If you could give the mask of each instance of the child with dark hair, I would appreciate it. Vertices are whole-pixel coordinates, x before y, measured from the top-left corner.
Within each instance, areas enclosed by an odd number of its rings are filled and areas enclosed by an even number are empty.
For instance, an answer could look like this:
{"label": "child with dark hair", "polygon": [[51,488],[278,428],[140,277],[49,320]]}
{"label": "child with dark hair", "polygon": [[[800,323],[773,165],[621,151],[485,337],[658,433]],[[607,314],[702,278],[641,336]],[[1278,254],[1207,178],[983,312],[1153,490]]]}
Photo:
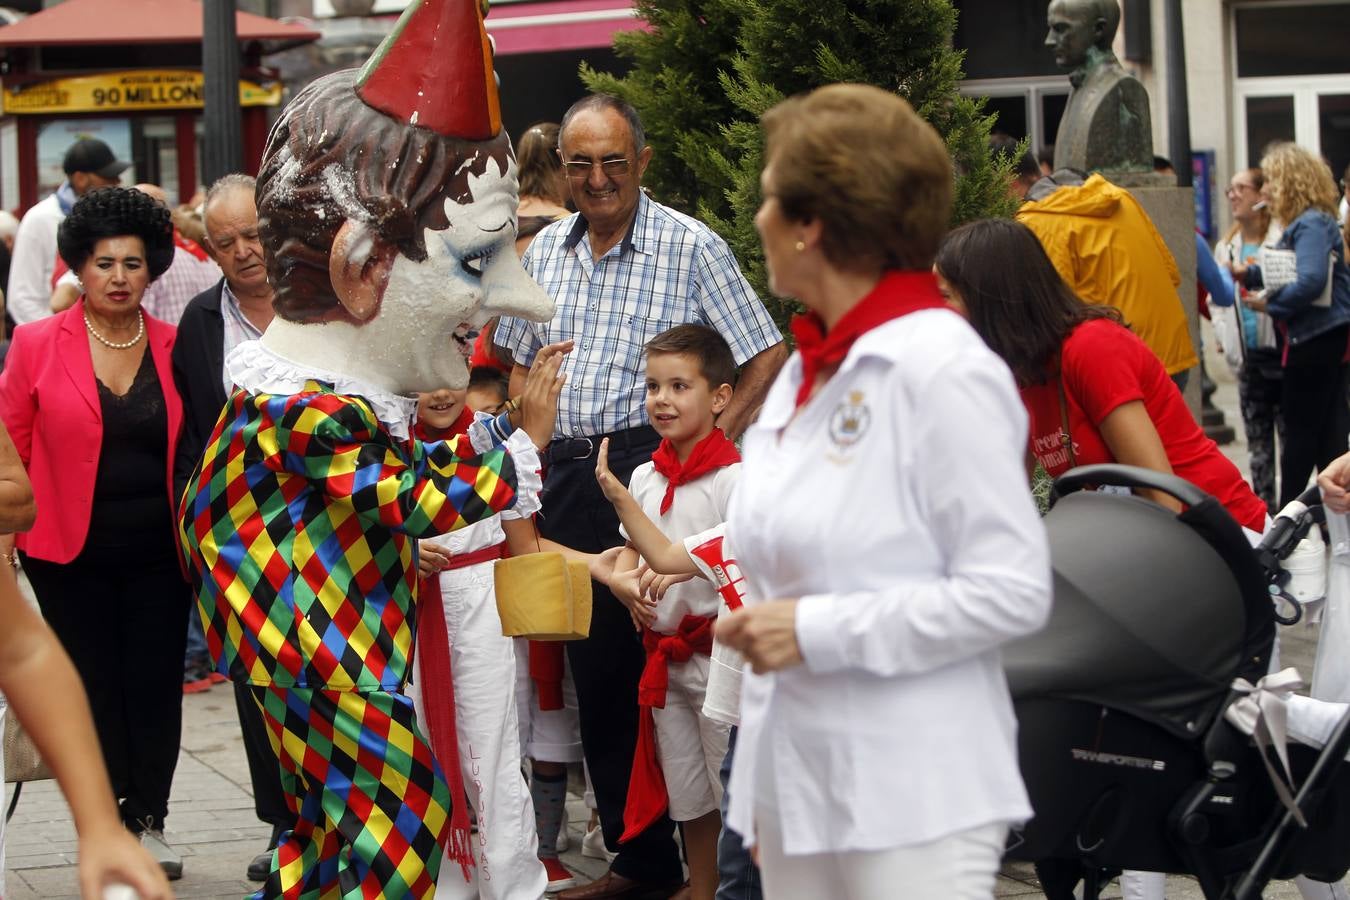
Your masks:
{"label": "child with dark hair", "polygon": [[[630,542],[619,558],[609,584],[642,632],[648,658],[639,687],[640,725],[624,818],[625,837],[639,833],[663,812],[682,824],[693,898],[712,900],[718,884],[717,841],[721,829],[719,769],[726,754],[731,714],[734,718],[737,666],[723,658],[724,648],[715,648],[711,632],[721,605],[717,591],[706,581],[642,577],[639,554]],[[675,541],[707,530],[724,522],[732,490],[739,473],[740,454],[715,421],[731,400],[736,371],[730,347],[714,329],[689,323],[660,333],[646,345],[646,411],[662,441],[650,461],[636,468],[630,482],[631,493],[648,517]]]}

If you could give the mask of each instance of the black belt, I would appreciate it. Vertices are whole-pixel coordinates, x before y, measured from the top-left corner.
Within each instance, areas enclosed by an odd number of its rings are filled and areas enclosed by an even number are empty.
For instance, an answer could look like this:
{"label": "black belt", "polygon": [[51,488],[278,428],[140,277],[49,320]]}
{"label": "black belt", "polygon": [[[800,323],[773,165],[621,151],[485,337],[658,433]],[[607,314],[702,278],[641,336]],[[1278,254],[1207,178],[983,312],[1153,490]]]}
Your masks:
{"label": "black belt", "polygon": [[550,442],[542,454],[544,462],[551,463],[572,460],[581,460],[593,458],[597,453],[603,440],[608,439],[610,454],[623,454],[637,448],[653,447],[660,442],[660,437],[649,424],[599,435],[557,439]]}

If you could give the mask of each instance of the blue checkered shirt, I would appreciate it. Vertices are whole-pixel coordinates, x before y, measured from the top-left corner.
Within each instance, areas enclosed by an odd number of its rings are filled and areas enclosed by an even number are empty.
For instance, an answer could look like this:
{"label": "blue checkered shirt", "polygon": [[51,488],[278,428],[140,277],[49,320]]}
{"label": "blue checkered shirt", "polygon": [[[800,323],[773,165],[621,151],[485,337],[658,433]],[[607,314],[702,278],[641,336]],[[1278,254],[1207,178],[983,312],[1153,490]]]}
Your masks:
{"label": "blue checkered shirt", "polygon": [[568,379],[560,400],[555,437],[594,436],[646,424],[644,344],[662,332],[679,324],[700,323],[716,329],[728,342],[738,365],[783,340],[777,327],[743,275],[727,244],[703,224],[643,196],[626,237],[599,260],[593,260],[586,222],[578,213],[550,225],[538,233],[521,262],[555,301],[558,311],[549,323],[503,317],[493,339],[522,366],[528,366],[543,345],[572,338],[577,344],[563,366]]}

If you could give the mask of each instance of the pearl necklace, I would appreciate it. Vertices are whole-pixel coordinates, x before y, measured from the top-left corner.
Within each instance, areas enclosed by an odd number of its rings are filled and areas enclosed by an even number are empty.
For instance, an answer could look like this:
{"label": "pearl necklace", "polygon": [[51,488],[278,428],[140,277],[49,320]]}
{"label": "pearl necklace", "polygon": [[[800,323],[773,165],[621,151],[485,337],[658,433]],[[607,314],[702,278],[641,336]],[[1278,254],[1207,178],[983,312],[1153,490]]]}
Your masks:
{"label": "pearl necklace", "polygon": [[145,333],[144,318],[143,312],[138,308],[138,331],[132,339],[124,342],[114,342],[105,337],[96,330],[86,310],[84,314],[85,324],[90,335],[110,349],[128,349],[139,343]]}

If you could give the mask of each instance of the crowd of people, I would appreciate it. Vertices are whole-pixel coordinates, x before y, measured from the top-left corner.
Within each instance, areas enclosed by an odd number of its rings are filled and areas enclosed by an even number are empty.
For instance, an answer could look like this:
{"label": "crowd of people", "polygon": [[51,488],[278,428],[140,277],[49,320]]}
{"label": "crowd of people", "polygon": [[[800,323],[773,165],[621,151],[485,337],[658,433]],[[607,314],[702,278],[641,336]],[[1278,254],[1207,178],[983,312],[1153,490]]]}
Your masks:
{"label": "crowd of people", "polygon": [[[953,165],[939,135],[892,92],[835,84],[778,104],[762,117],[767,142],[756,223],[772,293],[799,302],[793,353],[723,239],[650,195],[641,183],[652,154],[636,109],[611,95],[594,94],[522,134],[390,157],[388,183],[313,178],[345,147],[322,143],[323,115],[367,117],[360,131],[406,126],[354,102],[350,73],[320,79],[282,117],[259,179],[222,177],[203,193],[198,231],[159,192],[115,185],[127,166],[98,141],[80,140],[66,156],[67,181],[18,224],[7,296],[16,327],[0,372],[0,553],[23,568],[50,632],[19,601],[12,568],[0,565],[0,680],[69,794],[81,835],[81,881],[86,897],[117,880],[156,898],[184,863],[165,833],[186,689],[232,680],[258,817],[273,834],[245,868],[263,898],[360,887],[370,897],[989,898],[1009,831],[1033,814],[1016,762],[1015,720],[998,653],[1002,644],[1042,627],[1050,606],[1050,563],[1028,481],[1096,461],[1179,474],[1218,499],[1254,540],[1317,471],[1333,495],[1348,483],[1350,274],[1336,208],[1338,193],[1327,164],[1293,143],[1274,145],[1227,190],[1234,227],[1214,248],[1221,285],[1209,302],[1232,309],[1244,425],[1253,451],[1249,484],[1197,425],[1181,393],[1195,363],[1170,252],[1136,201],[1098,174],[1041,171],[1026,159],[1011,189],[1026,199],[1015,220],[982,220],[949,231]],[[544,549],[587,563],[594,584],[588,637],[563,643],[504,636],[492,569]],[[428,246],[407,224],[343,215],[379,190],[404,190],[412,222],[439,221],[426,210],[463,201],[449,192],[456,159],[470,172],[482,207],[506,202],[517,224],[509,246]],[[467,318],[468,298],[500,313],[474,335],[446,320],[472,365],[466,388],[414,336],[426,333],[413,307],[391,301],[441,278]],[[569,768],[582,763],[592,809],[583,850],[610,862],[600,879],[581,886],[559,858]],[[57,718],[23,687],[39,680],[78,700]],[[413,194],[414,174],[445,182],[446,197]],[[1130,896],[1162,896],[1141,872]]]}

